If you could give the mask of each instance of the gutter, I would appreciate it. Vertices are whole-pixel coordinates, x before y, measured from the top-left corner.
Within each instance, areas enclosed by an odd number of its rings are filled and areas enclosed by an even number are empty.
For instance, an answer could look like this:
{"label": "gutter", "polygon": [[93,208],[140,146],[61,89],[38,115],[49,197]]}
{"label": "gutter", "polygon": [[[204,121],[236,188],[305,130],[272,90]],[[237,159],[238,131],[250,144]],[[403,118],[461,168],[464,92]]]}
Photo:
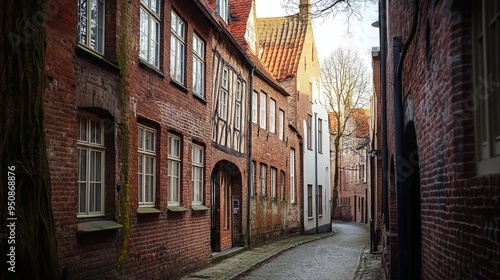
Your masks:
{"label": "gutter", "polygon": [[[252,117],[250,117],[248,122],[249,126],[248,130],[249,134],[248,145],[248,153],[247,170],[248,168],[247,189],[247,245],[248,249],[251,249],[251,239],[252,241],[251,234],[251,192],[250,188],[252,188],[252,174],[251,170],[252,162],[253,133],[253,128]],[[250,86],[249,93],[250,91],[249,104],[249,113],[252,109],[253,95],[253,83],[255,67],[253,67],[250,73],[249,82]],[[254,168],[255,170],[255,165]]]}
{"label": "gutter", "polygon": [[314,113],[315,127],[315,163],[314,161],[315,169],[315,194],[316,192],[315,201],[316,208],[315,210],[316,230],[316,234],[319,233],[319,220],[318,222],[319,216],[319,208],[318,201],[319,203],[318,184],[318,146],[317,148],[318,141],[317,136],[318,138],[317,119],[317,112]]}

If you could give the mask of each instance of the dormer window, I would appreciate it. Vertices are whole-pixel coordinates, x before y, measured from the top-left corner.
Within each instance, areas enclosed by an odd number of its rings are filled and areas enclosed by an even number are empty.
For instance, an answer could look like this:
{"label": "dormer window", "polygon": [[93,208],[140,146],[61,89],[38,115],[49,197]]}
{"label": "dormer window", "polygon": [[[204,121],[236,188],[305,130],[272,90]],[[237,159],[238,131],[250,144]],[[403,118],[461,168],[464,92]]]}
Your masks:
{"label": "dormer window", "polygon": [[227,23],[229,23],[229,15],[228,0],[218,0],[218,12],[220,17]]}

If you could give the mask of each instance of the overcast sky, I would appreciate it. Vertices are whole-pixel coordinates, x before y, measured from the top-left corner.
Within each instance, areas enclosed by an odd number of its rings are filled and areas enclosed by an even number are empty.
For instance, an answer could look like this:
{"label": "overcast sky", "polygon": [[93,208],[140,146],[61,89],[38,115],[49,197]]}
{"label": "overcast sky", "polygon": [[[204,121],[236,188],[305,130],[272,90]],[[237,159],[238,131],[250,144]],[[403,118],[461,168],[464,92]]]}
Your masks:
{"label": "overcast sky", "polygon": [[[315,19],[313,22],[313,30],[317,47],[318,55],[322,61],[326,57],[336,48],[340,46],[344,46],[353,49],[357,49],[360,55],[364,57],[369,66],[371,63],[371,53],[372,47],[379,47],[378,29],[371,26],[372,23],[378,19],[377,4],[369,4],[367,8],[363,13],[363,18],[360,22],[358,19],[352,19],[350,29],[351,36],[347,34],[347,28],[344,17],[340,14],[334,19]],[[257,17],[272,17],[283,16],[287,14],[285,10],[281,8],[281,0],[256,0],[257,12]]]}

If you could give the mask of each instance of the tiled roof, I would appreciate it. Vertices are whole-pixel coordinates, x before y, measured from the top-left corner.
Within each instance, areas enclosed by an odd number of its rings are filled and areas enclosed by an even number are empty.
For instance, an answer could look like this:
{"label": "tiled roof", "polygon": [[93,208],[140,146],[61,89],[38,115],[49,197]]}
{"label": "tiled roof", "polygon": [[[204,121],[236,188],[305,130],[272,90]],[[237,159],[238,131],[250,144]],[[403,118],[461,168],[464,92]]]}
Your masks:
{"label": "tiled roof", "polygon": [[229,13],[231,17],[230,22],[228,28],[231,33],[243,49],[247,49],[247,43],[245,39],[246,28],[248,19],[252,5],[252,0],[241,0],[237,1],[230,1],[229,6]]}
{"label": "tiled roof", "polygon": [[258,18],[256,22],[256,30],[260,56],[261,60],[274,76],[277,80],[285,79],[296,75],[300,58],[302,53],[303,46],[307,29],[308,21],[306,21],[298,14],[289,16],[272,18]]}

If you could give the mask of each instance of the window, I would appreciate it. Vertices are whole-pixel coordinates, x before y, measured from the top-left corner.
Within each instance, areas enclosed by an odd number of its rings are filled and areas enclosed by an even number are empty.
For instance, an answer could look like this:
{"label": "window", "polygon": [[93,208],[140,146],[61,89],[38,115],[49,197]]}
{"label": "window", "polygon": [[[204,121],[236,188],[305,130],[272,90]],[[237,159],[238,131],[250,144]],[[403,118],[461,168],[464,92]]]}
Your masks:
{"label": "window", "polygon": [[260,95],[260,126],[261,128],[266,129],[267,122],[266,118],[267,110],[267,95],[263,92],[261,92]]}
{"label": "window", "polygon": [[290,202],[293,203],[295,202],[295,175],[294,177],[295,171],[295,151],[292,147],[292,149],[290,149]]}
{"label": "window", "polygon": [[254,196],[256,194],[255,183],[255,161],[252,161],[251,164],[251,168],[250,172],[251,176],[250,181],[251,179],[250,188],[251,196]]}
{"label": "window", "polygon": [[309,115],[308,114],[306,122],[307,121],[306,125],[307,127],[307,148],[311,150],[312,148],[312,128],[311,130],[312,122],[312,116]]}
{"label": "window", "polygon": [[171,24],[171,43],[170,66],[170,74],[172,79],[184,85],[184,67],[185,45],[185,23],[176,13],[172,11]]}
{"label": "window", "polygon": [[139,206],[154,206],[155,199],[156,155],[156,130],[138,124],[138,184]]}
{"label": "window", "polygon": [[205,96],[204,91],[204,87],[205,79],[204,75],[205,65],[205,44],[203,40],[195,34],[193,36],[193,92],[199,96],[203,97]]}
{"label": "window", "polygon": [[180,206],[180,182],[181,172],[181,139],[177,136],[169,133],[168,136],[168,199],[168,204],[172,206]]}
{"label": "window", "polygon": [[219,117],[224,120],[228,119],[227,118],[227,113],[228,93],[228,82],[229,84],[228,78],[229,72],[228,74],[228,69],[224,66],[222,73],[221,89],[220,93],[219,108]]}
{"label": "window", "polygon": [[271,97],[270,102],[270,109],[269,128],[270,132],[275,133],[276,131],[275,127],[276,123],[276,115],[275,117],[276,111],[276,102]]}
{"label": "window", "polygon": [[284,188],[285,184],[285,173],[286,172],[282,171],[280,173],[280,194],[281,200],[285,200]]}
{"label": "window", "polygon": [[279,112],[279,119],[278,136],[280,140],[283,140],[284,138],[284,111],[280,109]]}
{"label": "window", "polygon": [[365,179],[365,169],[364,167],[366,166],[362,165],[359,165],[359,180],[360,180],[364,181]]}
{"label": "window", "polygon": [[152,65],[158,68],[160,55],[159,54],[159,46],[160,38],[159,34],[160,28],[160,0],[141,0],[140,15],[140,58]]}
{"label": "window", "polygon": [[313,216],[313,207],[312,202],[313,204],[312,197],[312,186],[313,185],[309,184],[307,186],[307,200],[308,218],[312,218]]}
{"label": "window", "polygon": [[219,16],[227,23],[229,23],[228,18],[229,13],[228,12],[228,0],[218,0],[218,6]]}
{"label": "window", "polygon": [[100,216],[104,214],[104,160],[105,154],[103,120],[88,116],[78,116],[77,124],[78,126],[78,134],[77,147],[78,161],[77,165],[78,173],[78,217],[87,216]]}
{"label": "window", "polygon": [[258,96],[257,92],[254,91],[252,94],[252,122],[256,124],[257,124],[257,100]]}
{"label": "window", "polygon": [[193,143],[192,150],[192,205],[203,205],[203,188],[204,166],[204,147],[194,144]]}
{"label": "window", "polygon": [[235,129],[239,130],[241,126],[241,109],[242,89],[242,84],[241,80],[238,80],[237,82],[236,91],[235,110],[235,117],[234,122]]}
{"label": "window", "polygon": [[261,188],[261,195],[264,196],[266,195],[266,173],[267,169],[266,165],[262,164],[259,166],[261,167],[260,170]]}
{"label": "window", "polygon": [[104,12],[104,0],[78,0],[78,37],[79,43],[92,50],[102,54],[104,53],[104,21],[105,17]]}
{"label": "window", "polygon": [[318,152],[321,153],[322,153],[322,147],[323,143],[322,138],[322,125],[323,127],[322,119],[318,119],[318,136],[317,134],[318,142]]}
{"label": "window", "polygon": [[277,169],[272,167],[271,168],[271,174],[270,172],[271,178],[271,198],[275,199],[276,197],[277,179]]}
{"label": "window", "polygon": [[475,107],[477,154],[477,171],[478,175],[498,173],[498,166],[500,166],[500,120],[500,54],[497,52],[500,47],[500,33],[498,33],[498,26],[500,23],[500,8],[495,1],[483,1],[475,1],[473,5],[473,33],[474,97]]}
{"label": "window", "polygon": [[321,216],[323,215],[323,190],[322,185],[318,185],[318,215]]}

